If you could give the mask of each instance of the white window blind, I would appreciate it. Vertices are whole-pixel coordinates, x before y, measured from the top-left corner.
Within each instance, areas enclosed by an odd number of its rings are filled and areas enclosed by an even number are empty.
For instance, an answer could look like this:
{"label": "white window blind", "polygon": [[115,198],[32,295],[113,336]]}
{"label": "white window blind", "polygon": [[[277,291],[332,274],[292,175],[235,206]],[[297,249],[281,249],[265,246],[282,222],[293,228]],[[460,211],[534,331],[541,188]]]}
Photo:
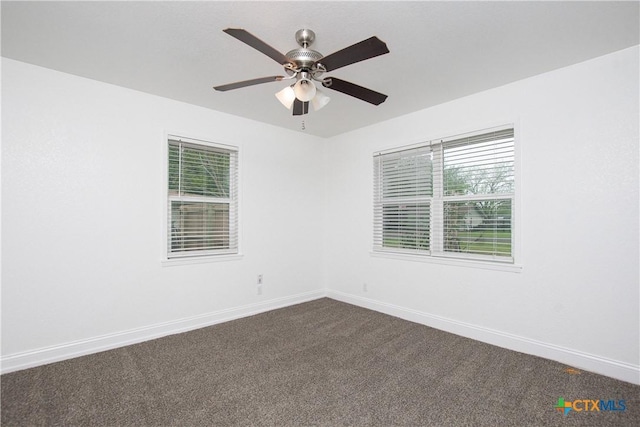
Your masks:
{"label": "white window blind", "polygon": [[513,129],[506,129],[446,142],[435,147],[442,159],[443,184],[442,189],[442,216],[439,217],[440,223],[436,225],[443,232],[443,243],[442,252],[449,255],[489,258],[498,261],[511,261],[513,240],[513,209],[515,190],[514,161],[514,140]]}
{"label": "white window blind", "polygon": [[170,136],[168,144],[168,232],[167,253],[168,258],[186,257],[221,254],[238,253],[237,150]]}
{"label": "white window blind", "polygon": [[513,262],[513,214],[515,191],[514,156],[514,129],[508,128],[465,137],[431,142],[417,148],[381,153],[374,156],[374,251],[411,252],[426,255]]}
{"label": "white window blind", "polygon": [[379,249],[389,248],[398,251],[410,252],[419,251],[430,251],[430,231],[431,200],[433,192],[431,153],[429,147],[415,149],[407,150],[376,157],[374,163],[375,188],[374,215],[374,244]]}

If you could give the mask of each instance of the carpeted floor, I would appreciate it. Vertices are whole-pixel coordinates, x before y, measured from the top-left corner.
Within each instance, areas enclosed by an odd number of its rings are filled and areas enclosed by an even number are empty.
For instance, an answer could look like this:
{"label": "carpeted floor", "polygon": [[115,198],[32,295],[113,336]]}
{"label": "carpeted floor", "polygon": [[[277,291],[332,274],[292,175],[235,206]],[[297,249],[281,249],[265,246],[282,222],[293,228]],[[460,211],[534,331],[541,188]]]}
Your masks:
{"label": "carpeted floor", "polygon": [[[572,371],[562,364],[496,347],[326,298],[271,312],[105,352],[3,375],[1,379],[2,426],[44,426],[63,425],[86,426],[345,426],[542,426],[546,425],[615,426],[640,426],[640,386],[586,372]],[[566,416],[554,408],[560,396],[567,400],[625,400],[625,411],[570,411]]]}

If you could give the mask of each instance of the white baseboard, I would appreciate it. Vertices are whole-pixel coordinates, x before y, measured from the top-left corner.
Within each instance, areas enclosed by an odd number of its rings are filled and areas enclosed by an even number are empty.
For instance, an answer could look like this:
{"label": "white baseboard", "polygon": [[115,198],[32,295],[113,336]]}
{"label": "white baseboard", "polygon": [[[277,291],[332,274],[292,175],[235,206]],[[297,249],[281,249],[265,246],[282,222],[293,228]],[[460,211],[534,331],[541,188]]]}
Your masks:
{"label": "white baseboard", "polygon": [[511,334],[458,321],[390,304],[359,296],[331,290],[327,290],[326,296],[333,299],[383,313],[448,332],[512,350],[556,361],[573,367],[607,376],[635,384],[640,385],[640,365],[636,365],[617,361]]}
{"label": "white baseboard", "polygon": [[148,326],[96,337],[9,355],[0,357],[1,373],[3,374],[55,362],[112,349],[170,335],[184,332],[240,318],[321,298],[326,296],[324,289],[246,305]]}
{"label": "white baseboard", "polygon": [[0,360],[2,374],[116,348],[237,319],[288,306],[326,297],[376,311],[452,333],[512,350],[553,360],[581,369],[640,385],[640,366],[617,361],[487,328],[482,327],[359,296],[332,290],[319,290],[218,311],[135,329],[4,356]]}

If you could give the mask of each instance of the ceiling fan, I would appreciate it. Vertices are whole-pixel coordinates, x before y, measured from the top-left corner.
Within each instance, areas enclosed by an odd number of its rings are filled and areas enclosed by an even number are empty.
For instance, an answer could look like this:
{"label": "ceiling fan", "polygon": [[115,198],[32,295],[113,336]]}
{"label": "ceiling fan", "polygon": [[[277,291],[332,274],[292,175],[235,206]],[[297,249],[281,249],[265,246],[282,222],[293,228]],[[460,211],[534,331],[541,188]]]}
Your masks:
{"label": "ceiling fan", "polygon": [[320,91],[313,82],[320,82],[322,86],[346,94],[375,105],[380,105],[388,96],[350,82],[333,77],[321,77],[326,72],[330,72],[342,67],[388,53],[386,44],[374,36],[326,56],[308,47],[315,41],[315,33],[308,29],[298,30],[295,34],[295,38],[300,47],[290,51],[285,55],[273,48],[244,29],[228,28],[223,31],[268,56],[283,66],[286,76],[274,76],[264,77],[227,84],[213,87],[218,91],[226,91],[264,83],[296,79],[293,84],[276,93],[276,97],[287,108],[293,110],[293,115],[303,115],[308,113],[310,102],[316,111],[323,107],[329,102],[330,98]]}

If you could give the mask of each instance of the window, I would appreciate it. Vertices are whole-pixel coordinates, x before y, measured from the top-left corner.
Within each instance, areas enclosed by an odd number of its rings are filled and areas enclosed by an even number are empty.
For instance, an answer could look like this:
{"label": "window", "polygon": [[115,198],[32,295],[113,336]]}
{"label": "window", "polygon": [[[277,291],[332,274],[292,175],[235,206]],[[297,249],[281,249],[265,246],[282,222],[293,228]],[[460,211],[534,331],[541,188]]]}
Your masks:
{"label": "window", "polygon": [[430,142],[418,147],[374,154],[374,251],[415,254],[458,258],[513,262],[513,224],[515,187],[514,164],[514,129],[509,128],[468,136]]}
{"label": "window", "polygon": [[238,253],[237,167],[238,157],[236,149],[203,142],[170,136],[168,143],[168,225],[167,258],[173,258]]}

